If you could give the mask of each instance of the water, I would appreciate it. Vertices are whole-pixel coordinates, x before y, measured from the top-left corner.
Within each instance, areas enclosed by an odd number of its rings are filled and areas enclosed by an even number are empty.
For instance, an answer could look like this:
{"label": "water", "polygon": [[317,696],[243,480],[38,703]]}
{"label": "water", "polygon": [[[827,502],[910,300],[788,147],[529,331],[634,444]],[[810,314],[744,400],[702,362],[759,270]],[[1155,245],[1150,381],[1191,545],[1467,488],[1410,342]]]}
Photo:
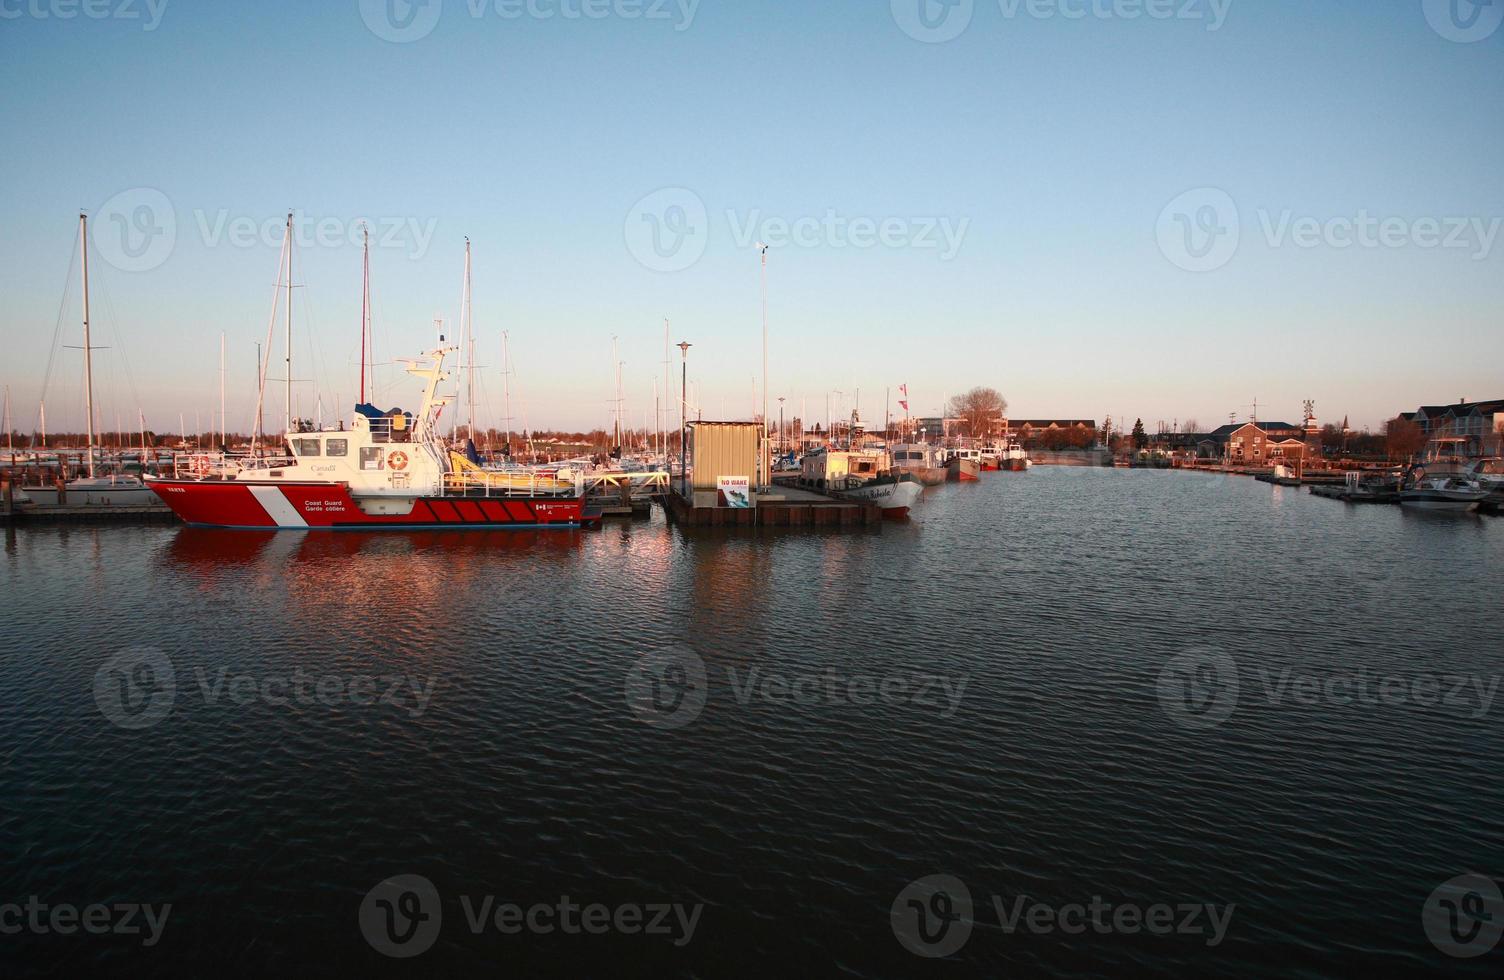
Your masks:
{"label": "water", "polygon": [[[1504,530],[1498,519],[1349,506],[1246,480],[1178,473],[1041,468],[928,491],[911,523],[860,533],[680,533],[655,520],[588,533],[264,534],[171,528],[31,528],[8,533],[0,578],[9,643],[0,663],[0,744],[4,751],[0,902],[172,904],[155,946],[143,935],[0,935],[6,972],[154,971],[480,970],[537,974],[1002,975],[1156,972],[1317,976],[1369,969],[1497,974],[1500,955],[1454,959],[1429,941],[1422,914],[1436,887],[1464,872],[1504,873],[1498,682]],[[1201,905],[1228,919],[1217,942],[1205,913],[1170,936],[1091,927],[1079,935],[1001,926],[994,895],[1010,916],[1020,896],[1058,911],[1074,903]],[[473,931],[466,914],[504,904],[545,905],[680,906],[668,935]],[[937,873],[959,877],[973,898],[975,928],[946,960],[920,959],[899,943],[889,911],[909,882]],[[362,927],[362,902],[379,882],[403,874],[429,880],[441,915],[432,947],[407,963],[377,953]]]}

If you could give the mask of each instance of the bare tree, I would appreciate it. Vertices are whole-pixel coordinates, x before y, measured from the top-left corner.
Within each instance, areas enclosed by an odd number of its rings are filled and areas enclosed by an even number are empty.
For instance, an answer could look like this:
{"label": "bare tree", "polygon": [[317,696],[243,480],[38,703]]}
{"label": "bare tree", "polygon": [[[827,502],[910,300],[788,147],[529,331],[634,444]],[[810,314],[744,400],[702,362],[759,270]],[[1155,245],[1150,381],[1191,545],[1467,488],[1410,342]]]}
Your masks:
{"label": "bare tree", "polygon": [[1007,410],[1008,402],[997,390],[986,387],[976,387],[965,393],[951,398],[946,409],[947,416],[961,419],[968,434],[974,437],[984,437],[990,434],[994,423],[1000,421]]}
{"label": "bare tree", "polygon": [[1419,454],[1426,444],[1426,434],[1418,424],[1401,416],[1397,416],[1386,423],[1385,443],[1388,456],[1395,461]]}

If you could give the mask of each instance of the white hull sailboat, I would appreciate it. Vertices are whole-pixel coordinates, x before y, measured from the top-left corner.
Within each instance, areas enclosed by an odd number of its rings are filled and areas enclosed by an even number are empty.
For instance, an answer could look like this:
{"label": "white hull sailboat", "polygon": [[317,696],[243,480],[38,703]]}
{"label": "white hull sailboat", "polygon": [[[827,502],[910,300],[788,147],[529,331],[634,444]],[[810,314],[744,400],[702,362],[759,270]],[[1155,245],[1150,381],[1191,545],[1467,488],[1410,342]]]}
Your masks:
{"label": "white hull sailboat", "polygon": [[67,482],[60,491],[55,487],[28,487],[26,492],[38,509],[92,507],[107,508],[140,507],[160,504],[160,499],[140,478],[131,475],[117,474],[99,475],[96,466],[96,436],[94,428],[94,405],[92,379],[92,354],[88,270],[88,235],[86,215],[80,213],[79,222],[82,280],[83,346],[85,366],[85,404],[87,419],[86,475]]}

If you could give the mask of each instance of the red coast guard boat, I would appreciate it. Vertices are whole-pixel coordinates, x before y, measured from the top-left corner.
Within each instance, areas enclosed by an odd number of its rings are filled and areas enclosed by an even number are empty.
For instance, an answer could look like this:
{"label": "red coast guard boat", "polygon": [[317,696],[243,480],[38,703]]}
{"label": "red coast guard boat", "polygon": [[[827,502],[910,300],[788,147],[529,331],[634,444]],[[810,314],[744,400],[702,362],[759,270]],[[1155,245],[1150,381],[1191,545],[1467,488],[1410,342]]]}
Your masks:
{"label": "red coast guard boat", "polygon": [[383,413],[366,404],[357,407],[350,429],[305,431],[297,424],[284,436],[288,454],[276,457],[181,456],[173,477],[147,477],[147,484],[189,525],[229,528],[292,529],[577,528],[600,520],[586,511],[582,475],[567,472],[491,471],[467,464],[464,457],[449,452],[437,435],[437,414],[448,399],[436,394],[446,376],[441,367],[448,348],[430,351],[425,362],[408,362],[408,372],[426,381],[422,405],[416,417],[397,411]]}

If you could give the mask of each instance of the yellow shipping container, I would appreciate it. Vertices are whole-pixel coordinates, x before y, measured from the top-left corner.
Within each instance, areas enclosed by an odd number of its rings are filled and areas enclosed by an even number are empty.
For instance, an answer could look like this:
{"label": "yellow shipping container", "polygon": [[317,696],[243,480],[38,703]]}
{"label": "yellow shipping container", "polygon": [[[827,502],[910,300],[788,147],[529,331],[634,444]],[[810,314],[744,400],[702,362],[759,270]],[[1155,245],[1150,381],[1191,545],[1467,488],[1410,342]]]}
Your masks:
{"label": "yellow shipping container", "polygon": [[761,431],[761,424],[748,422],[690,422],[692,433],[692,489],[714,491],[719,478],[733,476],[746,477],[755,488],[757,478]]}

